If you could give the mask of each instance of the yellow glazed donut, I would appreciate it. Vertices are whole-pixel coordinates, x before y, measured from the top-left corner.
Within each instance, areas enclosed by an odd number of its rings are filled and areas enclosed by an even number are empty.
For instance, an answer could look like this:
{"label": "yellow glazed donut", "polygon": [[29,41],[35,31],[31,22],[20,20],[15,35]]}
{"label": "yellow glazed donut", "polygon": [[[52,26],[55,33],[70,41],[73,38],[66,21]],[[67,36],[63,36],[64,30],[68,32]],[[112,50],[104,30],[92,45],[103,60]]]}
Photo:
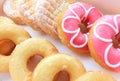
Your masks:
{"label": "yellow glazed donut", "polygon": [[37,54],[38,55],[43,56],[41,57],[45,58],[51,55],[56,54],[58,53],[57,49],[48,41],[44,39],[36,38],[33,38],[29,39],[25,41],[18,45],[17,45],[12,54],[12,59],[11,59],[9,67],[11,76],[14,81],[31,81],[32,75],[33,75],[31,71],[29,70],[28,70],[27,66],[27,62],[29,58]]}
{"label": "yellow glazed donut", "polygon": [[[12,41],[14,44],[13,45],[17,45],[24,41],[25,40],[29,38],[30,38],[30,36],[23,28],[18,26],[14,24],[0,24],[0,42],[1,40],[0,46],[1,44],[0,50],[3,51],[1,49],[5,50],[6,53],[7,49],[10,50],[11,50],[11,47],[12,46],[8,47],[7,48],[7,44],[3,45],[3,42],[4,44],[6,40],[7,42],[7,39],[9,44],[8,45],[11,45],[11,43],[8,41]],[[8,72],[8,68],[10,59],[11,58],[11,54],[7,54],[9,55],[7,56],[3,54],[0,54],[0,72]],[[14,46],[12,48],[13,49]],[[6,51],[5,49],[6,47]]]}
{"label": "yellow glazed donut", "polygon": [[33,76],[32,81],[56,81],[55,75],[56,76],[59,72],[63,71],[68,73],[69,77],[69,81],[74,81],[79,77],[86,72],[83,66],[79,61],[80,60],[75,59],[74,57],[63,54],[55,54],[57,55],[53,55],[46,58],[41,61],[35,69],[34,72]]}
{"label": "yellow glazed donut", "polygon": [[92,72],[87,72],[83,75],[81,76],[76,80],[74,81],[116,81],[113,77],[109,76],[109,75],[99,71],[90,71]]}
{"label": "yellow glazed donut", "polygon": [[7,23],[14,24],[14,22],[10,19],[6,17],[2,16],[0,16],[0,24],[7,24],[5,23],[9,24]]}

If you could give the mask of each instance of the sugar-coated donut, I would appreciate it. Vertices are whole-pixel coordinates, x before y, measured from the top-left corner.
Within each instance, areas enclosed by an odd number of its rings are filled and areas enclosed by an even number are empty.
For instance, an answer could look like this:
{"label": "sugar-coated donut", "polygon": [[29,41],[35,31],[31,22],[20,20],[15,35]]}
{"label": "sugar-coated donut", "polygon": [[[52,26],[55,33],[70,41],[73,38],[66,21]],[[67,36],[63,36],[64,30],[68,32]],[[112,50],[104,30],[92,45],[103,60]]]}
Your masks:
{"label": "sugar-coated donut", "polygon": [[54,80],[56,75],[61,71],[64,71],[68,73],[69,77],[69,81],[74,81],[79,77],[86,72],[83,66],[80,62],[80,61],[75,58],[72,56],[71,56],[64,54],[55,54],[57,55],[53,55],[46,58],[41,61],[35,69],[34,72],[32,79],[33,77],[32,81],[57,81],[55,80]]}
{"label": "sugar-coated donut", "polygon": [[[57,29],[58,29],[58,34],[63,43],[67,46],[74,51],[78,53],[87,53],[89,52],[88,47],[88,38],[89,30],[92,25],[96,20],[102,16],[101,12],[96,9],[96,8],[91,5],[84,3],[83,3],[78,2],[74,3],[68,6],[68,7],[63,14],[62,19],[59,19],[63,21],[58,21],[59,25]],[[83,26],[79,26],[83,24],[84,24],[85,26],[85,27]]]}
{"label": "sugar-coated donut", "polygon": [[20,10],[23,17],[23,20],[34,29],[39,31],[40,29],[46,33],[47,34],[55,38],[58,38],[57,28],[58,26],[56,18],[58,17],[59,12],[61,12],[61,10],[65,8],[63,7],[67,5],[64,5],[64,4],[76,1],[74,0],[33,0],[35,1],[31,0],[23,0],[24,2],[21,7],[21,10]]}
{"label": "sugar-coated donut", "polygon": [[[36,4],[39,3],[37,2],[41,0],[21,0],[24,2],[22,2],[20,7],[18,8],[20,8],[20,12],[22,16],[22,20],[26,23],[25,24],[29,26],[35,30],[42,32],[41,28],[37,23],[36,19],[34,18],[37,16],[36,11]],[[38,16],[37,18],[39,19]]]}
{"label": "sugar-coated donut", "polygon": [[24,24],[23,19],[22,21],[22,17],[19,11],[19,7],[23,0],[5,0],[3,7],[3,10],[5,14],[9,17],[16,23],[20,24]]}
{"label": "sugar-coated donut", "polygon": [[[31,38],[27,40],[26,40],[18,45],[16,47],[12,53],[12,58],[9,65],[10,72],[11,76],[14,81],[31,81],[33,73],[30,71],[29,70],[27,67],[27,62],[29,58],[37,54],[38,55],[42,56],[44,58],[49,57],[47,56],[53,55],[58,53],[57,48],[56,50],[55,46],[45,39],[35,38]],[[35,72],[34,74],[36,74]]]}
{"label": "sugar-coated donut", "polygon": [[99,71],[89,71],[91,72],[86,72],[85,74],[81,76],[76,80],[74,81],[116,81],[113,77],[109,75]]}
{"label": "sugar-coated donut", "polygon": [[[5,41],[5,39],[6,41],[7,39],[9,44],[8,45],[10,45],[12,44],[9,42],[9,40],[13,42],[14,42],[15,45],[17,45],[24,41],[25,40],[31,37],[30,36],[22,27],[21,27],[14,24],[9,24],[10,23],[8,22],[5,23],[9,23],[7,24],[0,24],[0,41],[4,41],[0,43],[0,45],[3,47],[0,48],[2,53],[3,50],[5,53],[8,53],[10,49],[11,51],[11,47],[13,49],[14,46],[6,47],[8,48],[2,48],[7,46],[7,45],[6,43],[5,45],[3,45]],[[5,54],[0,54],[0,72],[8,72],[9,69],[8,69],[10,58],[11,60],[11,54],[7,54],[8,56],[3,55]]]}
{"label": "sugar-coated donut", "polygon": [[89,43],[90,52],[94,59],[101,65],[105,68],[116,72],[120,72],[120,45],[119,47],[120,43],[120,15],[107,15],[103,17],[98,20],[94,25],[91,31],[90,30],[89,41],[88,45]]}

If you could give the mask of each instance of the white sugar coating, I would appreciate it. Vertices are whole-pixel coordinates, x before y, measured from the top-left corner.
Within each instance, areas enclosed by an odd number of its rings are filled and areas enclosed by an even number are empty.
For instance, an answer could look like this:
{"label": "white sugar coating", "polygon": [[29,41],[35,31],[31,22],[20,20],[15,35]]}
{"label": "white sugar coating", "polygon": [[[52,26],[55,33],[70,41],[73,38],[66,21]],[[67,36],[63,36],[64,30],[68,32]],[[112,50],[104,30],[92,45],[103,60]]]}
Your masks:
{"label": "white sugar coating", "polygon": [[16,13],[16,10],[13,10],[10,5],[10,0],[6,0],[3,6],[3,10],[6,15],[9,16],[10,16]]}

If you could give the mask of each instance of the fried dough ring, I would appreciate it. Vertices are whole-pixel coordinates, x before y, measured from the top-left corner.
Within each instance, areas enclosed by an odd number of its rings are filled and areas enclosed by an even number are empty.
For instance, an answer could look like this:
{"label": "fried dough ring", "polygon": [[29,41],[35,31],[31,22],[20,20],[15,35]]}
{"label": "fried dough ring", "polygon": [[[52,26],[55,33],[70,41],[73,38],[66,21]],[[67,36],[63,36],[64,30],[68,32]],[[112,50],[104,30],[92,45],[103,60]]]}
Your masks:
{"label": "fried dough ring", "polygon": [[63,54],[55,54],[57,55],[53,55],[46,58],[41,61],[35,69],[34,72],[33,76],[32,81],[54,81],[55,75],[60,72],[63,71],[67,72],[69,75],[70,81],[74,81],[79,77],[86,72],[83,66],[79,61],[80,60],[75,59],[74,57]]}
{"label": "fried dough ring", "polygon": [[10,19],[6,17],[2,16],[0,16],[0,24],[7,24],[5,23],[9,24],[8,23],[10,24],[14,24],[14,22]]}
{"label": "fried dough ring", "polygon": [[109,75],[99,71],[90,71],[92,72],[87,72],[83,75],[81,76],[76,80],[74,81],[116,81],[113,77],[109,76]]}
{"label": "fried dough ring", "polygon": [[23,18],[24,21],[30,26],[34,29],[38,31],[41,30],[45,32],[47,34],[55,38],[58,38],[57,29],[57,22],[56,18],[58,18],[59,11],[60,12],[63,10],[60,10],[64,8],[62,7],[61,9],[61,6],[65,6],[64,3],[71,3],[75,1],[73,0],[28,0],[30,1],[26,0],[23,0],[24,2],[21,7],[20,13],[22,14]]}
{"label": "fried dough ring", "polygon": [[[36,54],[41,56],[45,58],[51,55],[56,54],[58,53],[57,49],[48,41],[44,39],[36,38],[33,38],[29,39],[25,41],[18,45],[17,45],[12,54],[12,61],[11,59],[9,67],[11,76],[12,77],[14,81],[31,81],[32,76],[32,72],[28,70],[27,65],[27,63],[28,59]],[[17,76],[16,74],[17,72]]]}
{"label": "fried dough ring", "polygon": [[24,24],[23,20],[22,22],[22,17],[19,11],[19,7],[23,0],[5,0],[3,7],[3,10],[6,15],[12,19],[15,23],[20,24]]}
{"label": "fried dough ring", "polygon": [[35,7],[38,0],[22,0],[23,2],[21,4],[20,8],[20,12],[22,16],[22,20],[26,23],[25,24],[29,26],[35,30],[42,32],[40,31],[42,31],[39,25],[36,23],[35,16],[37,16],[35,12]]}
{"label": "fried dough ring", "polygon": [[[14,24],[0,24],[0,41],[5,40],[9,40],[13,41],[15,45],[17,45],[24,41],[25,40],[29,38],[30,38],[30,36],[23,28],[18,26]],[[8,55],[10,56],[6,56],[2,54],[0,54],[0,72],[8,72],[9,62],[11,58],[11,54]]]}

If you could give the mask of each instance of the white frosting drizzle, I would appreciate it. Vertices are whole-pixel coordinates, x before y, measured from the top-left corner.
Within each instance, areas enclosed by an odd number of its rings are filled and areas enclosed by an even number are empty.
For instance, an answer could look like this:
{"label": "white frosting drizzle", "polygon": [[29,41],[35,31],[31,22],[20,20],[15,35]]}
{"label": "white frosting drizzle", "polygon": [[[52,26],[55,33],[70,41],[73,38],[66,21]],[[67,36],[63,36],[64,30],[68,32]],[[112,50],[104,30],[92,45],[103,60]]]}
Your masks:
{"label": "white frosting drizzle", "polygon": [[[116,35],[117,34],[119,33],[119,28],[117,20],[118,17],[120,17],[120,15],[116,15],[113,17],[113,21],[115,25],[114,27],[112,24],[106,22],[102,22],[97,24],[94,29],[94,35],[100,40],[104,42],[109,42],[110,44],[106,47],[104,55],[105,62],[108,66],[112,68],[116,68],[120,66],[120,62],[119,62],[116,64],[111,64],[108,59],[108,57],[110,49],[111,48],[113,47],[112,40],[113,39],[108,39],[100,37],[97,33],[96,30],[98,26],[102,25],[106,25],[111,28],[112,28]],[[117,49],[119,52],[120,50],[119,48],[118,48]]]}
{"label": "white frosting drizzle", "polygon": [[[110,49],[111,48],[113,44],[109,44],[105,51],[105,56],[104,56],[106,64],[111,67],[114,68],[119,67],[120,66],[120,62],[119,62],[116,64],[111,64],[108,60],[108,56]],[[118,51],[120,51],[119,48]]]}
{"label": "white frosting drizzle", "polygon": [[97,34],[96,30],[98,26],[102,25],[106,25],[114,30],[116,33],[117,34],[115,27],[109,23],[105,22],[101,22],[97,24],[96,25],[94,29],[94,34],[96,37],[102,41],[107,42],[112,42],[112,39],[109,39],[103,38]]}
{"label": "white frosting drizzle", "polygon": [[[65,26],[64,26],[65,22],[67,19],[75,19],[78,20],[80,23],[82,19],[82,21],[85,21],[87,19],[87,17],[92,9],[94,9],[94,7],[91,7],[89,9],[86,9],[86,7],[83,4],[80,3],[75,3],[69,6],[68,8],[69,8],[70,11],[74,14],[74,16],[67,16],[65,18],[63,18],[63,20],[62,20],[62,29],[65,33],[74,34],[73,37],[70,39],[70,43],[73,47],[75,47],[75,48],[82,48],[83,47],[86,46],[87,43],[88,42],[88,34],[83,34],[85,36],[85,42],[82,44],[81,45],[77,45],[74,43],[75,38],[79,35],[79,33],[81,31],[80,28],[78,27],[78,29],[75,30],[68,30],[68,29],[65,29]],[[74,5],[78,5],[83,8],[83,10],[85,11],[85,13],[82,18],[81,18],[77,15],[77,13],[73,10],[72,6],[74,6]],[[75,34],[74,33],[75,33]]]}

